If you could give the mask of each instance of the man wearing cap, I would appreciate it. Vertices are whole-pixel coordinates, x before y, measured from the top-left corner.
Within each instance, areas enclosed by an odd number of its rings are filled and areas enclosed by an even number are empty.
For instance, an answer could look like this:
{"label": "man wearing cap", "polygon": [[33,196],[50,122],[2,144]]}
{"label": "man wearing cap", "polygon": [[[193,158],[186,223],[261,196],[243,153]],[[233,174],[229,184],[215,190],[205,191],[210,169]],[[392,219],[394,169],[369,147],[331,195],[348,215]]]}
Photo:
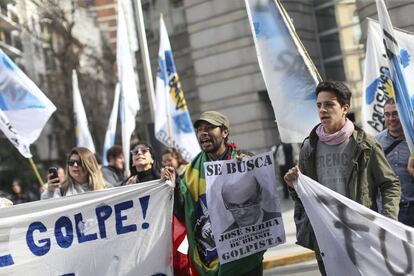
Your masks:
{"label": "man wearing cap", "polygon": [[189,255],[193,264],[199,275],[263,275],[262,259],[264,251],[232,262],[221,265],[219,262],[208,212],[206,197],[206,185],[204,167],[204,163],[209,161],[224,160],[228,160],[236,158],[240,158],[240,152],[234,144],[228,143],[229,131],[229,119],[224,115],[215,111],[205,111],[194,124],[198,141],[202,150],[193,160],[188,166],[181,185],[181,190],[184,198],[185,216],[185,221],[188,234],[189,250]]}

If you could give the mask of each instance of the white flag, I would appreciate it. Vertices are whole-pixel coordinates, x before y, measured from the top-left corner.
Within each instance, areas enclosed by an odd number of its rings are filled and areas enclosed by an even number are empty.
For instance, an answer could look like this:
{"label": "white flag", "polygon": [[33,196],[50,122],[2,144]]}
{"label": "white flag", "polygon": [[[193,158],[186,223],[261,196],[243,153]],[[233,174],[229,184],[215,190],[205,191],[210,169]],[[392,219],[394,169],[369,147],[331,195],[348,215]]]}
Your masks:
{"label": "white flag", "polygon": [[128,29],[123,6],[127,1],[118,1],[118,16],[117,39],[117,59],[118,77],[121,89],[120,111],[122,134],[122,141],[123,151],[125,158],[125,168],[129,170],[130,141],[132,133],[135,129],[136,121],[136,115],[140,108],[138,97],[137,76],[134,71],[133,61],[134,57],[131,53],[130,44],[128,38]]}
{"label": "white flag", "polygon": [[385,217],[325,187],[307,176],[300,174],[298,180],[294,185],[309,218],[315,233],[326,270],[327,275],[367,276],[376,275],[413,275],[414,237],[414,229],[394,220]]}
{"label": "white flag", "polygon": [[27,158],[31,158],[32,156],[30,151],[29,144],[25,144],[20,136],[17,132],[13,127],[7,117],[2,110],[1,108],[0,111],[0,129],[9,140],[18,150],[23,156]]}
{"label": "white flag", "polygon": [[200,151],[200,149],[191,120],[179,77],[176,70],[174,59],[166,28],[162,17],[160,17],[160,46],[158,56],[158,71],[156,81],[156,101],[155,124],[155,136],[159,141],[167,146],[175,147],[187,161],[191,161]]}
{"label": "white flag", "polygon": [[301,46],[299,39],[295,35],[292,23],[278,0],[245,0],[247,10],[254,39],[259,64],[274,111],[281,140],[285,143],[298,143],[302,142],[304,138],[308,136],[313,127],[320,122],[316,106],[316,100],[315,89],[318,82],[318,73],[312,62]]}
{"label": "white flag", "polygon": [[91,134],[88,127],[87,117],[85,111],[78,85],[78,82],[76,70],[73,70],[72,73],[73,97],[74,116],[75,120],[76,144],[75,146],[88,148],[91,152],[95,153],[95,148]]}
{"label": "white flag", "polygon": [[106,132],[104,144],[103,155],[102,154],[103,165],[106,166],[108,165],[108,161],[106,157],[106,153],[110,147],[114,146],[115,140],[116,130],[118,114],[119,99],[120,93],[120,87],[118,82],[116,85],[114,99],[113,107],[111,112],[107,130]]}
{"label": "white flag", "polygon": [[[384,121],[383,116],[384,103],[391,97],[395,97],[387,58],[384,47],[377,47],[383,44],[380,25],[376,22],[372,20],[368,20],[368,31],[366,47],[366,56],[365,63],[363,99],[361,116],[364,130],[373,135],[383,130],[383,125]],[[405,64],[404,70],[411,75],[414,73],[414,63],[411,58],[414,54],[414,34],[395,29],[394,30],[395,37],[400,47],[400,56],[404,59],[403,63]]]}
{"label": "white flag", "polygon": [[44,126],[56,108],[53,104],[33,82],[26,76],[24,72],[20,70],[10,58],[0,49],[0,128],[6,136],[24,157],[28,158],[32,157],[29,147],[33,142],[37,140]]}

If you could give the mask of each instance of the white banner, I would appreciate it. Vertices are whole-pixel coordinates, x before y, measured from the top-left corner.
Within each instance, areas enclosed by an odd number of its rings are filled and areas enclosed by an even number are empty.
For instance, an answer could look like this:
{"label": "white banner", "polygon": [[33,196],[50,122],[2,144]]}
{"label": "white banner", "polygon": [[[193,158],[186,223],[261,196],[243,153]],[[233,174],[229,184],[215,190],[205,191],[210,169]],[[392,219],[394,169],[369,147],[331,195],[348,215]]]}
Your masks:
{"label": "white banner", "polygon": [[79,276],[100,275],[172,275],[172,224],[173,190],[161,180],[137,184],[47,200],[23,204],[8,208],[0,209],[0,275],[74,275]]}
{"label": "white banner", "polygon": [[219,257],[221,264],[245,257],[285,242],[285,233],[281,213],[280,203],[276,194],[276,181],[273,156],[272,152],[268,152],[245,159],[239,162],[236,160],[209,162],[204,163],[207,188],[207,204],[211,222],[211,226],[214,236]]}
{"label": "white banner", "polygon": [[[389,64],[384,47],[378,47],[383,44],[380,25],[376,22],[372,20],[368,20],[368,31],[366,47],[366,52],[363,91],[363,99],[361,116],[364,130],[370,134],[374,135],[383,130],[384,118],[383,120],[384,106],[387,99],[395,96],[389,68]],[[414,63],[411,58],[414,54],[414,34],[394,29],[394,33],[400,47],[400,56],[404,59],[403,63],[405,64],[404,70],[410,75],[414,75]]]}
{"label": "white banner", "polygon": [[304,51],[299,40],[294,31],[292,23],[286,12],[278,0],[245,0],[247,10],[254,39],[259,64],[267,89],[275,115],[281,140],[285,143],[301,143],[309,134],[313,127],[320,122],[316,106],[316,100],[315,89],[318,82],[318,73],[311,60]]}
{"label": "white banner", "polygon": [[24,157],[28,158],[32,157],[29,148],[30,145],[37,140],[44,126],[56,108],[53,104],[33,82],[27,77],[23,71],[19,69],[13,61],[0,49],[0,107],[1,111],[0,118],[0,128],[6,136]]}
{"label": "white banner", "polygon": [[78,80],[76,70],[73,70],[72,73],[73,97],[73,103],[75,123],[76,141],[76,147],[83,147],[88,148],[91,152],[95,153],[95,148],[93,140],[91,134],[89,130],[87,118],[81,96],[78,84]]}
{"label": "white banner", "polygon": [[162,143],[167,146],[176,148],[181,154],[185,160],[190,161],[200,152],[200,147],[196,137],[179,77],[176,69],[173,55],[166,28],[162,17],[160,17],[160,46],[158,54],[158,71],[156,81],[156,101],[155,124],[155,137]]}
{"label": "white banner", "polygon": [[368,276],[375,275],[413,275],[414,237],[414,229],[403,224],[383,216],[333,191],[304,175],[300,174],[298,182],[293,185],[301,200],[315,232],[325,267],[328,275],[340,275],[355,276],[364,275]]}

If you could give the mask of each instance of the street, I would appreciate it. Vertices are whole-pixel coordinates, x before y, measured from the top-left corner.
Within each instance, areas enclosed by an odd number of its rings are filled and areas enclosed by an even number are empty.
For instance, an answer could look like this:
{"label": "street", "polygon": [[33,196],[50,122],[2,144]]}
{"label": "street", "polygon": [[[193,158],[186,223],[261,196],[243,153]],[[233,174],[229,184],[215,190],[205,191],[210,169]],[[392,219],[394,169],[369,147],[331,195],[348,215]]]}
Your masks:
{"label": "street", "polygon": [[309,262],[300,263],[291,265],[281,266],[265,270],[263,274],[263,275],[267,276],[274,275],[280,275],[301,276],[318,276],[320,275],[316,261],[307,261]]}
{"label": "street", "polygon": [[278,195],[280,200],[283,220],[286,234],[286,243],[272,248],[268,249],[264,256],[265,267],[271,267],[264,270],[264,275],[298,275],[309,276],[320,275],[316,261],[313,257],[303,257],[311,252],[312,251],[295,244],[296,240],[296,229],[293,217],[293,211],[294,203],[292,199],[283,199],[283,192],[280,179],[278,179],[277,187]]}

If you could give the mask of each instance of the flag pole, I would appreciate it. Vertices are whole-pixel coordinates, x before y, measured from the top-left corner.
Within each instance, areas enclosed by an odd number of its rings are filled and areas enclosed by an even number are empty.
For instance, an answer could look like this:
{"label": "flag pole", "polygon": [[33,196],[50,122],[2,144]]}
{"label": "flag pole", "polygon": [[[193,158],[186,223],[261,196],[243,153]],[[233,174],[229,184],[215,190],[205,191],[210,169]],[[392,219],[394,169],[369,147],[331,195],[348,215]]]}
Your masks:
{"label": "flag pole", "polygon": [[148,96],[150,116],[152,122],[154,122],[155,101],[155,97],[153,80],[150,61],[147,41],[143,16],[141,0],[136,0],[136,7],[135,7],[137,15],[137,25],[140,49],[143,66],[147,96]]}
{"label": "flag pole", "polygon": [[310,64],[309,65],[313,68],[317,78],[319,82],[323,80],[319,73],[308,52],[304,46],[293,25],[291,20],[283,6],[280,2],[280,0],[274,0],[279,8],[291,33],[296,39],[296,40],[306,56],[307,57]]}
{"label": "flag pole", "polygon": [[32,158],[28,158],[30,164],[36,176],[41,188],[43,188],[45,184],[44,183],[36,166]]}
{"label": "flag pole", "polygon": [[[171,116],[170,107],[168,99],[170,96],[168,90],[168,95],[166,95],[165,100],[166,100],[167,118],[167,128],[168,134],[167,132],[168,138],[168,144],[171,148],[173,145],[172,140],[173,142],[172,135],[172,131]],[[162,19],[162,23],[166,28],[165,23],[163,17],[163,13],[160,13],[160,23]],[[162,27],[164,26],[160,26],[160,30]],[[161,37],[160,38],[161,40]],[[167,81],[168,83],[168,80]]]}

